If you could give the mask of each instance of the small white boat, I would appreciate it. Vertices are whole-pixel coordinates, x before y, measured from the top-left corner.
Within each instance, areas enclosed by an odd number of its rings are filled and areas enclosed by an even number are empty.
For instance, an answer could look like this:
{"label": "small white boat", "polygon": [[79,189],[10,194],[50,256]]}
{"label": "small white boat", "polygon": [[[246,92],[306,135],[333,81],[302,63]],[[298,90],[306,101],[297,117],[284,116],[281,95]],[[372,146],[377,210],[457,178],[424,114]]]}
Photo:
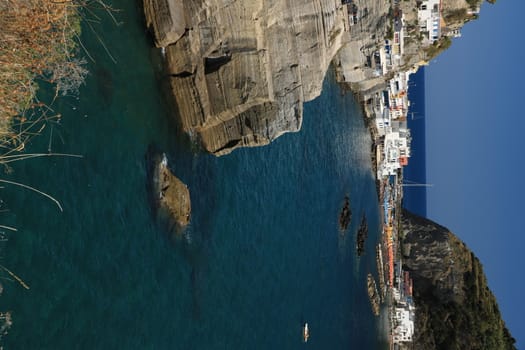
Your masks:
{"label": "small white boat", "polygon": [[306,343],[308,340],[309,336],[309,332],[308,323],[305,323],[303,326],[303,341]]}

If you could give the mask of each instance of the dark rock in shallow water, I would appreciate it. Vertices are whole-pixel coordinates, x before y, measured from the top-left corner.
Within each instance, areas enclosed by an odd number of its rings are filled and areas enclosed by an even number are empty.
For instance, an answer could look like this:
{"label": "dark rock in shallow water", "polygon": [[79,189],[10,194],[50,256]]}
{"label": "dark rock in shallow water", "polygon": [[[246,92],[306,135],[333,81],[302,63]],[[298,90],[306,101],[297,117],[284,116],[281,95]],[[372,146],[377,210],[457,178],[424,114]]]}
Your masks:
{"label": "dark rock in shallow water", "polygon": [[368,272],[367,279],[367,292],[372,309],[373,314],[377,317],[380,313],[380,297],[377,289],[377,285],[375,280],[372,275]]}
{"label": "dark rock in shallow water", "polygon": [[339,216],[339,227],[341,231],[346,231],[350,223],[352,214],[350,206],[349,198],[348,194],[344,199],[344,204]]}
{"label": "dark rock in shallow water", "polygon": [[187,186],[172,173],[168,166],[166,154],[157,152],[151,147],[148,151],[147,159],[148,165],[148,175],[150,184],[149,189],[150,196],[154,212],[158,218],[165,218],[177,228],[182,229],[186,227],[190,221],[191,207],[190,194]]}
{"label": "dark rock in shallow water", "polygon": [[365,215],[363,213],[363,216],[360,225],[358,229],[356,241],[357,251],[358,256],[362,256],[364,253],[365,245],[368,234],[368,225],[367,220]]}

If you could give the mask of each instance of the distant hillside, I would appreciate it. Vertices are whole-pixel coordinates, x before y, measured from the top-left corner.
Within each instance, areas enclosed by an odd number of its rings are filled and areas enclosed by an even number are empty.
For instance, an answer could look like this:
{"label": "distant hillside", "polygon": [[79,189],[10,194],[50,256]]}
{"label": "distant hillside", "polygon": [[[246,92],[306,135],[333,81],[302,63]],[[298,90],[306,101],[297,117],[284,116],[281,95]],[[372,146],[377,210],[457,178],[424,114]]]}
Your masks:
{"label": "distant hillside", "polygon": [[[429,62],[434,58],[451,46],[453,39],[460,31],[463,26],[470,21],[478,19],[480,8],[484,0],[442,0],[440,4],[441,8],[441,38],[432,43],[424,40],[424,33],[419,30],[418,9],[422,5],[422,0],[405,0],[399,2],[400,9],[404,15],[404,21],[406,28],[404,43],[405,47],[405,53],[403,59],[404,63],[402,69],[406,70],[423,62]],[[487,0],[488,3],[495,3],[496,0]]]}
{"label": "distant hillside", "polygon": [[414,349],[430,350],[435,349],[451,350],[458,349],[469,349],[506,350],[516,349],[515,342],[502,320],[496,299],[488,287],[481,263],[465,244],[446,228],[426,219],[404,211],[402,222],[402,250],[404,261],[404,268],[410,271],[414,281],[414,296],[417,307],[416,318],[416,331]]}

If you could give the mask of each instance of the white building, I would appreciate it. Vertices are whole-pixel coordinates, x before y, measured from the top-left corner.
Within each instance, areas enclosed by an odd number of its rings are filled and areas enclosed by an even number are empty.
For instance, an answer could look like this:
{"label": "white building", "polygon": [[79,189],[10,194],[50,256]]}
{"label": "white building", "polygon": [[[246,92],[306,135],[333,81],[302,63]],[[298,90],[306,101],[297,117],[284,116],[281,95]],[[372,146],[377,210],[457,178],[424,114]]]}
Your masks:
{"label": "white building", "polygon": [[389,87],[392,94],[398,94],[402,92],[406,92],[406,91],[408,87],[408,82],[410,74],[409,72],[397,72],[393,78],[389,81]]}
{"label": "white building", "polygon": [[375,119],[376,127],[380,136],[384,136],[386,133],[391,132],[391,117],[390,112],[388,107],[389,105],[389,96],[388,91],[385,90],[380,94],[376,98],[376,105],[374,110],[375,114]]}
{"label": "white building", "polygon": [[428,33],[426,37],[430,43],[432,43],[439,39],[440,35],[441,15],[441,5],[440,0],[424,0],[419,7],[418,12],[418,19],[420,28],[420,32]]}
{"label": "white building", "polygon": [[389,110],[385,107],[382,114],[376,114],[376,125],[379,135],[382,136],[386,135],[387,133],[391,131],[391,120]]}
{"label": "white building", "polygon": [[393,331],[393,337],[394,343],[411,342],[414,334],[414,328],[413,311],[408,308],[403,308],[395,307],[395,323],[396,325]]}
{"label": "white building", "polygon": [[395,287],[392,288],[392,293],[395,301],[398,302],[400,301],[401,297],[400,291]]}
{"label": "white building", "polygon": [[408,111],[409,103],[407,91],[408,89],[408,85],[409,73],[400,72],[396,74],[394,78],[389,81],[390,101],[389,105],[392,121],[406,116]]}
{"label": "white building", "polygon": [[384,157],[383,161],[378,169],[378,173],[379,177],[386,176],[395,175],[397,170],[408,164],[408,159],[410,156],[410,141],[411,143],[410,132],[408,129],[400,129],[397,131],[393,131],[385,135],[384,144]]}

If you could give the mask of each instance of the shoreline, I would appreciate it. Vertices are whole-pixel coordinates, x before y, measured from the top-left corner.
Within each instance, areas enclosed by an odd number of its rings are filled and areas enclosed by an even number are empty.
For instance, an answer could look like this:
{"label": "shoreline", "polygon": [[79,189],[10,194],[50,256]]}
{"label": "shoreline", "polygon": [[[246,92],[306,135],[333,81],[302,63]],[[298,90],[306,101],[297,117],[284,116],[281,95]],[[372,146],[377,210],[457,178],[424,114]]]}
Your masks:
{"label": "shoreline", "polygon": [[[384,337],[389,349],[393,349],[392,321],[393,308],[391,289],[385,282],[387,275],[388,265],[383,258],[387,252],[383,250],[387,243],[383,228],[382,228],[376,247],[376,263],[378,275],[379,287],[379,306],[378,313],[372,309],[372,313],[379,318],[379,326],[380,336]],[[337,81],[343,94],[351,93],[360,106],[364,123],[370,135],[371,140],[370,159],[370,163],[375,183],[379,211],[380,213],[381,227],[384,227],[384,212],[381,204],[384,198],[384,184],[378,176],[378,167],[380,156],[379,137],[379,133],[373,119],[374,117],[368,106],[367,100],[372,99],[368,95],[352,90],[349,83]],[[373,305],[374,301],[367,287],[369,301],[374,309]],[[370,273],[368,278],[370,280]]]}
{"label": "shoreline", "polygon": [[[379,284],[380,302],[380,312],[378,316],[381,324],[379,328],[380,334],[386,340],[389,349],[394,349],[394,336],[393,331],[394,313],[393,309],[395,305],[393,291],[393,287],[389,282],[389,272],[390,268],[388,258],[388,245],[398,245],[392,242],[389,242],[389,238],[385,231],[386,223],[389,219],[384,217],[386,213],[384,206],[386,188],[388,184],[388,177],[380,178],[378,172],[382,149],[380,143],[380,136],[374,120],[375,114],[369,107],[371,103],[372,97],[369,93],[362,93],[353,91],[347,83],[340,83],[341,88],[346,92],[351,92],[360,105],[364,123],[369,132],[371,139],[370,162],[376,187],[381,224],[381,229],[376,246],[376,264]],[[400,211],[401,206],[402,190],[399,190],[400,196],[396,197],[395,203],[392,203],[396,213]],[[402,170],[399,177],[402,184]],[[373,302],[372,301],[369,294],[369,302]],[[399,178],[396,183],[399,184]]]}
{"label": "shoreline", "polygon": [[338,75],[337,68],[334,64],[334,68],[336,73],[336,81],[340,88],[343,94],[350,93],[352,94],[354,98],[360,105],[364,123],[371,137],[371,144],[370,155],[371,167],[376,184],[376,190],[378,199],[381,200],[381,182],[377,176],[378,168],[379,151],[380,151],[378,140],[379,140],[379,133],[375,124],[373,121],[373,114],[367,107],[366,101],[370,99],[369,95],[354,91],[348,82],[340,81],[338,80],[342,78]]}
{"label": "shoreline", "polygon": [[[284,55],[279,63],[292,68],[285,76],[281,76],[281,70],[270,70],[263,76],[247,76],[255,80],[249,84],[261,83],[269,89],[246,91],[241,97],[243,109],[224,104],[209,110],[205,107],[224,100],[237,101],[239,90],[232,88],[219,72],[228,72],[232,64],[230,47],[218,44],[217,57],[222,57],[221,65],[211,67],[208,59],[203,61],[197,56],[183,54],[193,45],[199,49],[200,42],[191,42],[189,36],[183,36],[172,43],[159,43],[168,28],[156,28],[155,18],[148,20],[156,36],[158,47],[165,48],[167,62],[177,63],[168,68],[173,97],[179,107],[182,129],[188,133],[195,131],[202,147],[215,156],[224,155],[240,147],[250,147],[266,145],[284,133],[300,131],[303,104],[319,95],[329,67],[334,67],[336,80],[343,93],[352,92],[356,102],[360,104],[363,120],[371,139],[369,158],[382,222],[378,240],[382,242],[384,262],[382,279],[387,280],[387,294],[391,294],[394,273],[393,254],[395,243],[393,238],[398,232],[393,226],[393,212],[391,203],[401,198],[395,198],[400,191],[392,191],[402,174],[402,166],[406,165],[410,156],[410,133],[406,125],[406,111],[409,104],[406,94],[407,86],[408,68],[415,69],[418,63],[403,59],[403,25],[392,28],[396,33],[387,41],[386,28],[380,21],[392,6],[391,1],[381,1],[368,12],[367,4],[361,0],[349,7],[346,3],[333,9],[334,15],[344,24],[337,33],[342,40],[331,46],[314,46],[331,53],[329,60],[321,60],[321,65],[303,64],[301,58],[310,60],[317,59],[316,52],[298,58]],[[250,62],[257,57],[263,62],[268,59],[264,53],[273,54],[272,59],[280,56],[275,47],[262,45],[272,42],[262,35],[261,45],[254,56],[238,51],[239,58]],[[300,84],[305,91],[296,96],[296,75],[304,79]],[[220,82],[229,89],[215,90],[211,80]],[[346,26],[349,13],[354,15],[355,26]],[[198,34],[206,29],[197,23],[191,30]],[[240,22],[240,28],[250,29],[253,22]],[[401,10],[390,17],[402,23]],[[288,96],[281,92],[291,92],[290,97],[273,100],[274,96]],[[358,8],[366,9],[366,15],[357,17]],[[207,87],[208,94],[197,93],[199,87]],[[288,7],[281,7],[287,17],[293,17],[297,14],[287,14]],[[256,29],[266,24],[262,15]],[[241,9],[233,6],[230,13],[237,14]],[[370,36],[378,27],[382,28],[380,32]],[[303,26],[308,27],[309,22],[301,22]],[[150,17],[145,6],[146,18]],[[312,69],[313,65],[322,69]],[[210,12],[209,17],[216,18]]]}

